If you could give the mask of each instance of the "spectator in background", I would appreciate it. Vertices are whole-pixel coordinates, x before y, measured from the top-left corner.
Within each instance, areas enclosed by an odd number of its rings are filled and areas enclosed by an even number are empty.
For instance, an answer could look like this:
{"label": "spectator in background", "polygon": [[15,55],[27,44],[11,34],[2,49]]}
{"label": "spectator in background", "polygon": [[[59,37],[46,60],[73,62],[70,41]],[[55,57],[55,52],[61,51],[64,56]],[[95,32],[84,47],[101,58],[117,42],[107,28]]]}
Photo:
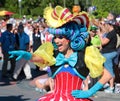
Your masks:
{"label": "spectator in background", "polygon": [[41,78],[40,80],[40,78],[35,81],[35,86],[36,86],[35,90],[41,93],[44,92],[52,92],[54,88],[54,80],[51,78]]}
{"label": "spectator in background", "polygon": [[18,32],[18,28],[14,28],[13,31],[13,33],[15,36],[16,41],[15,50],[18,50],[19,48],[19,39]]}
{"label": "spectator in background", "polygon": [[[114,12],[110,12],[107,17],[107,21],[113,22],[112,23],[112,24],[114,28],[115,32],[116,30],[117,42],[116,48],[117,52],[117,55],[114,59],[114,63],[113,61],[114,65],[113,63],[114,66],[113,71],[114,69],[115,77],[113,81],[111,81],[110,85],[111,87],[111,83],[114,83],[112,82],[117,83],[115,85],[114,92],[116,93],[120,93],[119,89],[120,91],[120,86],[119,82],[120,84],[120,79],[119,81],[120,75],[120,71],[118,66],[119,62],[120,46],[120,41],[119,43],[120,37],[120,31],[119,27],[120,29],[118,22],[116,21],[117,19],[117,17],[115,13]],[[119,85],[119,87],[117,86]]]}
{"label": "spectator in background", "polygon": [[[3,56],[5,58],[3,58],[2,73],[2,77],[7,77],[12,75],[15,67],[15,58],[14,57],[10,59],[9,59],[9,56],[8,52],[14,50],[15,50],[15,43],[16,43],[14,34],[12,33],[11,32],[11,31],[13,27],[13,25],[12,24],[8,24],[6,25],[7,29],[7,30],[1,34],[0,40]],[[10,60],[11,66],[10,70],[9,71],[9,75],[7,70],[8,62]]]}
{"label": "spectator in background", "polygon": [[97,32],[98,28],[95,26],[93,24],[90,28],[90,33],[89,31],[90,35],[90,45],[92,45],[98,48],[99,49],[103,48],[101,46],[101,42],[99,36],[98,37]]}
{"label": "spectator in background", "polygon": [[45,43],[45,31],[46,33],[45,29],[45,25],[44,27],[41,23],[39,26],[39,30],[41,34],[41,39],[42,43]]}
{"label": "spectator in background", "polygon": [[[40,33],[39,28],[39,26],[35,26],[37,27],[33,28],[33,32],[32,37],[33,41],[32,48],[34,53],[38,48],[38,46],[39,48],[42,43],[43,43],[42,38],[43,36],[42,35],[44,34]],[[36,70],[39,70],[39,73],[40,71],[39,68],[41,68],[36,65]]]}
{"label": "spectator in background", "polygon": [[105,33],[101,33],[100,30],[99,30],[97,34],[99,35],[101,41],[102,47],[101,51],[102,55],[106,58],[106,60],[104,64],[104,67],[111,73],[112,77],[109,82],[110,83],[110,87],[109,87],[106,89],[105,90],[106,93],[113,93],[114,89],[114,81],[115,75],[113,69],[113,61],[114,59],[117,55],[116,47],[117,43],[117,37],[116,32],[113,26],[115,23],[113,20],[107,20],[104,25],[104,27],[106,30],[106,35]]}
{"label": "spectator in background", "polygon": [[45,42],[52,42],[53,35],[48,32],[46,28],[44,34],[45,32]]}
{"label": "spectator in background", "polygon": [[43,42],[44,41],[40,38],[43,37],[43,34],[40,33],[38,25],[37,27],[33,28],[33,32],[32,36],[33,40],[33,46],[32,44],[33,49],[33,53]]}
{"label": "spectator in background", "polygon": [[[23,59],[18,60],[16,63],[16,65],[13,76],[11,79],[16,81],[17,80],[20,73],[23,68],[26,78],[27,79],[31,79],[32,78],[31,69],[29,65],[28,61],[22,58]],[[29,36],[24,32],[24,28],[22,24],[18,26],[18,40],[15,40],[18,42],[19,41],[17,48],[18,47],[17,51],[18,50],[30,51],[29,50],[29,41],[30,43]]]}
{"label": "spectator in background", "polygon": [[24,24],[27,22],[26,15],[23,15],[22,22]]}
{"label": "spectator in background", "polygon": [[117,25],[120,26],[120,16],[119,14],[116,18]]}
{"label": "spectator in background", "polygon": [[3,32],[6,30],[6,21],[5,20],[1,20],[1,29],[0,27],[2,33]]}
{"label": "spectator in background", "polygon": [[29,37],[30,41],[29,46],[29,51],[31,51],[31,47],[30,46],[32,46],[33,41],[32,43],[32,37],[33,29],[31,21],[27,21],[24,27],[24,31]]}
{"label": "spectator in background", "polygon": [[117,56],[114,60],[114,65],[115,79],[115,93],[120,93],[120,26],[116,25],[118,26],[115,26],[115,29],[117,33],[117,47],[116,45],[117,51]]}

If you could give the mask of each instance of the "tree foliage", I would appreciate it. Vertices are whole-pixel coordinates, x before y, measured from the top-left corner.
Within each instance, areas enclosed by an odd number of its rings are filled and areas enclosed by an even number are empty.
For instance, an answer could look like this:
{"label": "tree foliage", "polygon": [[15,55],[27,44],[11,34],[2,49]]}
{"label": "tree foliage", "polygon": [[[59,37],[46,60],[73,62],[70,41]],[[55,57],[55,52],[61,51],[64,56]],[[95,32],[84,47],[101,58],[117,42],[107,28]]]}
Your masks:
{"label": "tree foliage", "polygon": [[[19,12],[21,8],[21,13],[23,15],[37,16],[40,15],[42,16],[43,15],[43,11],[45,7],[50,5],[51,4],[54,8],[57,5],[59,5],[67,7],[71,10],[72,10],[72,8],[75,2],[75,0],[21,0],[21,7],[20,6],[20,2],[19,4],[18,0],[0,0],[0,9],[3,9],[8,10],[14,12],[19,15],[20,12]],[[106,16],[107,14],[107,12],[112,11],[116,13],[116,14],[120,14],[120,8],[119,3],[120,5],[120,0],[78,0],[79,4],[80,5],[82,10],[86,10],[88,7],[92,5],[92,6],[96,6],[97,7],[97,11],[93,13],[98,14],[97,17],[102,16]]]}
{"label": "tree foliage", "polygon": [[109,12],[113,12],[117,15],[120,14],[120,8],[119,3],[120,5],[120,0],[92,0],[92,6],[96,6],[97,8],[97,10],[93,13],[95,13],[99,14],[95,16],[99,18],[100,17],[106,17]]}

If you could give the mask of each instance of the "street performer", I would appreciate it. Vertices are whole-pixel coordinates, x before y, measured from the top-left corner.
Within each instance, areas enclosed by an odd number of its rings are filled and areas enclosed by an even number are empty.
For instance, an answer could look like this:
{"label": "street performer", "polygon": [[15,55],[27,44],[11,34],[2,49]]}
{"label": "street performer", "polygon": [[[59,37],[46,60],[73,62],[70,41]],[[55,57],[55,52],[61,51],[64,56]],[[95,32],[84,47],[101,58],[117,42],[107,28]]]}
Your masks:
{"label": "street performer", "polygon": [[[111,74],[104,68],[103,67],[103,63],[105,62],[105,58],[101,55],[98,49],[93,46],[86,46],[86,40],[88,36],[88,32],[87,31],[89,24],[89,20],[87,14],[82,13],[74,16],[69,10],[68,8],[64,8],[60,6],[56,6],[54,9],[50,7],[46,8],[44,14],[44,19],[45,17],[47,23],[50,28],[48,28],[49,33],[53,34],[54,36],[53,40],[57,47],[57,49],[54,49],[53,45],[49,42],[45,43],[41,46],[33,53],[22,51],[12,51],[8,53],[11,54],[11,57],[16,56],[18,56],[17,59],[23,58],[31,61],[43,68],[47,65],[47,66],[51,66],[52,73],[52,77],[54,81],[54,88],[53,92],[48,93],[39,98],[38,101],[93,101],[89,98],[94,94],[103,87],[104,84],[110,80],[111,76]],[[88,90],[82,90],[81,91],[83,79],[84,81],[88,75],[89,74],[93,77],[101,76],[100,80],[91,88]]]}

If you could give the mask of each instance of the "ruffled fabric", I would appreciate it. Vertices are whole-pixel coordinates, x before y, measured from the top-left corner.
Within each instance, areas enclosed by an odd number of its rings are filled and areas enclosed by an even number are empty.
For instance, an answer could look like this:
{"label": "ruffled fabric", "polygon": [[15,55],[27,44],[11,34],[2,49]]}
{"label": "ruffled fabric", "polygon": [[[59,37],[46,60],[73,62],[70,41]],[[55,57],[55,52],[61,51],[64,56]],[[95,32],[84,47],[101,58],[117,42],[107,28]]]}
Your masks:
{"label": "ruffled fabric", "polygon": [[60,27],[65,24],[71,21],[78,23],[77,24],[86,26],[88,29],[89,25],[89,18],[87,13],[86,12],[82,12],[81,14],[81,12],[77,14],[72,14],[68,8],[64,8],[60,6],[56,6],[55,8],[50,7],[46,7],[44,10],[44,14],[43,15],[46,20],[48,26],[52,28],[56,28]]}
{"label": "ruffled fabric", "polygon": [[87,48],[86,46],[85,55],[85,62],[90,71],[90,76],[93,78],[95,78],[101,75],[102,75],[103,71],[103,64],[106,60],[105,57],[103,57],[99,50],[99,49],[94,46],[88,46]]}
{"label": "ruffled fabric", "polygon": [[[60,6],[56,6],[54,10],[52,7],[46,7],[44,10],[44,15],[43,15],[46,20],[47,23],[49,27],[51,27],[56,28],[61,26],[71,20],[72,20],[73,16],[70,11],[66,8],[64,8]],[[67,14],[66,15],[63,19],[62,17],[63,14]],[[65,10],[68,10],[66,13]]]}
{"label": "ruffled fabric", "polygon": [[51,42],[47,42],[43,44],[42,44],[33,54],[41,57],[47,62],[43,64],[39,62],[35,62],[33,63],[41,68],[43,68],[47,66],[50,66],[56,63],[56,60],[53,56],[53,52],[54,48]]}

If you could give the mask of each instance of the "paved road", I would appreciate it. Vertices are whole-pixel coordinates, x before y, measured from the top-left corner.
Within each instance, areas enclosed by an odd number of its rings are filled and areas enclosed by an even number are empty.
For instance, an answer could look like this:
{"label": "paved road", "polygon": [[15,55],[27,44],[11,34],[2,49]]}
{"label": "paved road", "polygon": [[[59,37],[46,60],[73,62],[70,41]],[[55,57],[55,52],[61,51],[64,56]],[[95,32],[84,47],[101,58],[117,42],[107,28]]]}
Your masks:
{"label": "paved road", "polygon": [[[44,95],[40,93],[35,91],[34,88],[34,81],[35,79],[40,77],[40,78],[45,76],[37,76],[37,77],[30,81],[27,81],[23,80],[18,83],[14,82],[10,82],[7,80],[2,80],[1,76],[0,79],[0,101],[34,101],[42,95]],[[99,92],[95,95],[97,96],[90,98],[93,99],[95,101],[120,101],[120,94],[107,94],[102,91]],[[34,70],[34,65],[32,64],[31,65],[31,66]],[[3,62],[0,62],[0,71],[1,69],[1,63]]]}

